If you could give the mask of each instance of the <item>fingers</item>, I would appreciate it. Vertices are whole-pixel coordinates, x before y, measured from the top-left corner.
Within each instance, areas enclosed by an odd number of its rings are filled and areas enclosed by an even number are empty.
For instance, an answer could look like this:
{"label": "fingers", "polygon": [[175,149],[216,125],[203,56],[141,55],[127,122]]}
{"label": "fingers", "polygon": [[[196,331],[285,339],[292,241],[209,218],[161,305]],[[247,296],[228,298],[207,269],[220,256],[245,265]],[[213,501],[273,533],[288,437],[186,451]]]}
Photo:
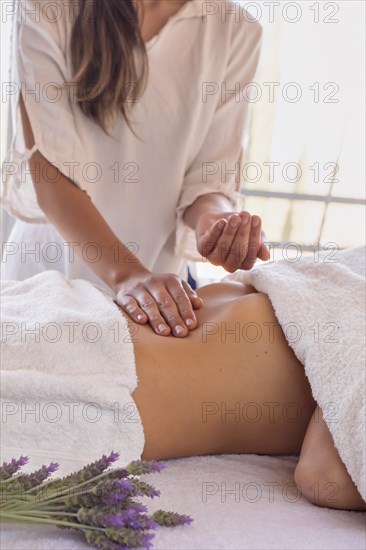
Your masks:
{"label": "fingers", "polygon": [[247,251],[245,256],[240,266],[240,269],[249,270],[253,267],[256,261],[259,252],[261,248],[262,240],[262,235],[261,228],[262,224],[260,216],[253,216],[251,225]]}
{"label": "fingers", "polygon": [[[153,280],[149,286],[149,289],[156,302],[159,313],[170,328],[174,336],[181,337],[187,336],[189,328],[195,327],[197,323],[194,314],[189,315],[189,310],[192,310],[190,302],[183,288],[178,283],[176,287],[169,279],[166,282],[166,288],[158,284],[154,284]],[[155,319],[150,319],[150,323],[154,329]],[[185,317],[181,316],[181,311],[186,313]]]}
{"label": "fingers", "polygon": [[[167,289],[173,301],[172,305],[169,310],[169,319],[167,319],[176,336],[183,336],[187,334],[186,330],[191,330],[197,327],[197,320],[192,307],[191,301],[179,279],[177,279],[172,277],[167,280]],[[185,331],[181,333],[181,325],[183,325]]]}
{"label": "fingers", "polygon": [[199,252],[201,253],[203,257],[207,257],[212,254],[217,245],[218,241],[222,234],[224,229],[228,222],[223,218],[216,221],[207,232],[207,233],[203,239]]}
{"label": "fingers", "polygon": [[234,214],[229,216],[228,220],[220,220],[215,224],[213,228],[217,225],[219,226],[221,233],[215,241],[215,246],[210,248],[210,252],[205,254],[205,256],[212,264],[226,267],[226,260],[230,252],[232,243],[234,239],[241,220],[240,216],[238,214]]}
{"label": "fingers", "polygon": [[268,261],[270,258],[270,251],[266,244],[262,242],[260,249],[258,253],[258,258],[263,261]]}
{"label": "fingers", "polygon": [[148,321],[148,317],[140,307],[134,297],[129,295],[124,295],[116,297],[116,302],[131,318],[131,319],[140,324],[144,324]]}
{"label": "fingers", "polygon": [[242,212],[239,216],[240,221],[235,235],[232,240],[229,252],[226,257],[225,262],[225,269],[230,272],[233,272],[240,267],[248,252],[250,246],[251,224],[252,220],[251,215],[247,212]]}
{"label": "fingers", "polygon": [[[229,216],[227,222],[223,221],[223,228],[220,236],[218,221],[212,228],[210,233],[211,237],[206,237],[206,249],[210,252],[204,255],[212,264],[223,266],[228,272],[233,272],[240,268],[248,270],[252,268],[258,258],[265,260],[269,259],[269,252],[262,243],[261,218],[258,216],[251,216],[249,212],[244,211],[239,214],[235,213]],[[216,243],[214,247],[208,245],[209,242]]]}
{"label": "fingers", "polygon": [[258,258],[262,260],[263,261],[267,261],[271,258],[270,251],[270,247],[268,241],[268,239],[266,234],[262,229],[261,238],[261,245],[260,249],[258,253]]}
{"label": "fingers", "polygon": [[227,271],[232,272],[239,268],[246,254],[249,240],[251,215],[247,212],[230,215],[219,239],[215,247],[207,257],[211,263],[224,267]]}
{"label": "fingers", "polygon": [[200,309],[203,305],[203,301],[196,293],[186,281],[182,281],[182,285],[192,305],[193,309]]}
{"label": "fingers", "polygon": [[186,337],[190,331],[197,327],[197,320],[193,310],[202,307],[202,301],[186,282],[182,282],[175,274],[150,274],[133,285],[118,293],[117,302],[134,321],[140,324],[149,323],[156,334],[166,336],[172,333],[175,337]]}

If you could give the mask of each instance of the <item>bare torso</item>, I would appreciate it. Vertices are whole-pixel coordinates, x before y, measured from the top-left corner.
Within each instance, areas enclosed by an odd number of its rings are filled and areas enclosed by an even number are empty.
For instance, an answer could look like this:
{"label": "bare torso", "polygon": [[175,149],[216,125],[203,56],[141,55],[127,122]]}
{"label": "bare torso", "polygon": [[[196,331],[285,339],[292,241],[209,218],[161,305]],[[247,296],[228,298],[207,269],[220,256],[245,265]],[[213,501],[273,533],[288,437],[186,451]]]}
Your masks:
{"label": "bare torso", "polygon": [[199,325],[187,338],[163,337],[155,335],[149,326],[136,326],[135,341],[136,365],[139,383],[133,395],[142,418],[146,441],[143,457],[153,459],[208,454],[236,453],[277,454],[298,454],[310,419],[316,405],[301,365],[286,341],[267,296],[239,283],[231,282],[208,285],[197,292],[205,301],[204,307],[196,312]]}

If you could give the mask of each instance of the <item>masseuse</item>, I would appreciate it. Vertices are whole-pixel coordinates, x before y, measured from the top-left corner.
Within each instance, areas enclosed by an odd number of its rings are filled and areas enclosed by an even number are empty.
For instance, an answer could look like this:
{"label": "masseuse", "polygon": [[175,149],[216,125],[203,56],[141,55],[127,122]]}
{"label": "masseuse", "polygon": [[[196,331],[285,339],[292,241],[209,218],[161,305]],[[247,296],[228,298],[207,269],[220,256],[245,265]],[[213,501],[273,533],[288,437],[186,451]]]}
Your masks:
{"label": "masseuse", "polygon": [[257,257],[267,260],[270,254],[262,242],[261,219],[237,208],[242,147],[248,106],[247,86],[254,76],[259,56],[261,29],[257,22],[229,13],[235,5],[229,2],[208,3],[202,0],[78,0],[47,3],[43,0],[26,0],[17,4],[13,37],[13,118],[14,140],[6,162],[2,203],[16,218],[4,259],[3,278],[23,279],[45,269],[58,269],[71,278],[83,278],[111,289],[116,301],[133,320],[142,324],[149,323],[157,334],[184,337],[198,324],[193,310],[202,307],[202,301],[187,282],[187,259],[199,260],[204,258],[231,271],[251,268]]}

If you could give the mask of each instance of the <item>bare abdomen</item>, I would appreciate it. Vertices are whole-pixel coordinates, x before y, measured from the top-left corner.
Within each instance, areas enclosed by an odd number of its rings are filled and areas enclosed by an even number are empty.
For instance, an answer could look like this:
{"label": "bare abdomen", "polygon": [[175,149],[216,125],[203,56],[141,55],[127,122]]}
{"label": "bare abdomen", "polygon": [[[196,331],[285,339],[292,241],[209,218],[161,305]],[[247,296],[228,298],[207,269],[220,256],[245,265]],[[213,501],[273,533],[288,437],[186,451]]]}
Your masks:
{"label": "bare abdomen", "polygon": [[302,367],[289,347],[278,324],[268,297],[260,293],[225,300],[219,304],[216,296],[206,302],[205,308],[197,312],[200,326],[185,339],[155,336],[149,327],[141,327],[135,349],[139,386],[133,394],[142,418],[146,439],[144,457],[154,459],[205,454],[238,453],[276,454],[298,454],[315,404]]}

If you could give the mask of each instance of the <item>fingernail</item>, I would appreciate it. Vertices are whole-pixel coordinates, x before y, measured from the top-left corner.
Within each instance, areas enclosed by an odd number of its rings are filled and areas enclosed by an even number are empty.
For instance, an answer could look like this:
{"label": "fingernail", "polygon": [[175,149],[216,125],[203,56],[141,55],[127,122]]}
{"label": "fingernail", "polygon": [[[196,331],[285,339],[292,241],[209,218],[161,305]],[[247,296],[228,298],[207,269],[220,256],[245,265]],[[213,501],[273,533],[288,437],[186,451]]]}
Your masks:
{"label": "fingernail", "polygon": [[180,333],[184,332],[184,328],[182,326],[178,325],[175,328],[176,335],[177,334],[182,334]]}
{"label": "fingernail", "polygon": [[136,317],[137,320],[139,321],[143,319],[143,315],[142,314],[138,314]]}
{"label": "fingernail", "polygon": [[225,227],[226,223],[224,220],[221,220],[219,221],[217,226],[219,230],[221,230]]}
{"label": "fingernail", "polygon": [[231,227],[235,228],[236,227],[239,225],[240,221],[238,218],[232,218],[230,221],[230,223]]}
{"label": "fingernail", "polygon": [[190,326],[194,324],[194,320],[190,318],[187,318],[185,322],[187,326]]}
{"label": "fingernail", "polygon": [[246,216],[242,218],[242,224],[245,225],[248,223],[249,219],[249,218],[250,217]]}
{"label": "fingernail", "polygon": [[168,328],[167,326],[163,324],[159,324],[158,326],[158,330],[159,332],[163,332]]}
{"label": "fingernail", "polygon": [[254,219],[252,222],[252,226],[254,227],[258,227],[260,223],[260,220],[258,219]]}

